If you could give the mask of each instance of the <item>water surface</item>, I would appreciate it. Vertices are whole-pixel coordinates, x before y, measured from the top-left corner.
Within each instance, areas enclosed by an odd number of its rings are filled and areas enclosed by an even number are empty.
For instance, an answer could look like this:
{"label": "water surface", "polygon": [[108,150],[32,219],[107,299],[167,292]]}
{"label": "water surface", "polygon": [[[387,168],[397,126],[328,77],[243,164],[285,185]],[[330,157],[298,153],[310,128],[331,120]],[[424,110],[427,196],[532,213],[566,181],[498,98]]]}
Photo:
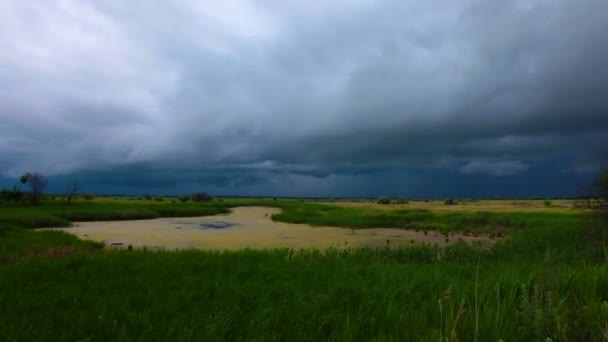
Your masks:
{"label": "water surface", "polygon": [[[435,231],[424,233],[394,228],[352,229],[332,227],[314,227],[304,224],[294,224],[271,221],[272,214],[279,213],[281,209],[264,207],[236,207],[231,213],[213,216],[184,218],[163,218],[143,220],[84,222],[76,223],[74,227],[64,228],[52,228],[73,234],[81,238],[104,242],[107,246],[160,248],[173,249],[198,248],[202,249],[285,248],[323,248],[334,247],[338,248],[368,246],[387,246],[409,245],[417,243],[447,244],[446,237]],[[480,240],[487,241],[485,237],[449,235],[449,243],[461,240],[468,241]]]}

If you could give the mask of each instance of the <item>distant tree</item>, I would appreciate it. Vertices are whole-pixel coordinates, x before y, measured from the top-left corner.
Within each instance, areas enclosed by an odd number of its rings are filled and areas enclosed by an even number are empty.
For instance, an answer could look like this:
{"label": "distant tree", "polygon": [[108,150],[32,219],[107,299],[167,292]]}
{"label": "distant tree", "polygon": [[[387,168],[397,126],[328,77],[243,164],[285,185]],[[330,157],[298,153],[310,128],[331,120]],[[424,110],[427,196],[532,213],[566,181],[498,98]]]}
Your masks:
{"label": "distant tree", "polygon": [[82,197],[86,200],[91,200],[95,199],[96,195],[90,192],[86,192],[82,194]]}
{"label": "distant tree", "polygon": [[185,195],[180,195],[182,196],[178,196],[180,197],[178,198],[180,202],[186,202],[190,200],[191,198],[191,196]]}
{"label": "distant tree", "polygon": [[597,175],[594,181],[588,186],[584,187],[581,189],[583,200],[579,205],[589,208],[602,217],[608,220],[608,167],[604,167]]}
{"label": "distant tree", "polygon": [[65,197],[67,201],[68,204],[70,204],[72,200],[76,197],[80,188],[80,183],[76,180],[69,180],[66,186]]}
{"label": "distant tree", "polygon": [[204,192],[198,192],[196,194],[195,192],[192,196],[191,195],[192,201],[198,202],[205,201],[209,201],[213,200],[213,197],[212,197],[208,194]]}
{"label": "distant tree", "polygon": [[409,202],[405,197],[401,196],[394,202],[397,204],[408,204]]}
{"label": "distant tree", "polygon": [[447,199],[444,201],[444,205],[455,205],[459,203],[454,199]]}
{"label": "distant tree", "polygon": [[28,172],[22,175],[20,179],[21,183],[25,184],[29,184],[31,190],[32,200],[32,204],[37,204],[41,200],[48,183],[45,177],[37,172],[32,173]]}
{"label": "distant tree", "polygon": [[386,197],[382,196],[384,197],[380,197],[377,201],[378,204],[390,204],[391,202],[390,198]]}
{"label": "distant tree", "polygon": [[12,190],[10,189],[2,189],[0,192],[0,200],[9,201],[20,202],[23,198],[23,192],[21,192],[15,185]]}

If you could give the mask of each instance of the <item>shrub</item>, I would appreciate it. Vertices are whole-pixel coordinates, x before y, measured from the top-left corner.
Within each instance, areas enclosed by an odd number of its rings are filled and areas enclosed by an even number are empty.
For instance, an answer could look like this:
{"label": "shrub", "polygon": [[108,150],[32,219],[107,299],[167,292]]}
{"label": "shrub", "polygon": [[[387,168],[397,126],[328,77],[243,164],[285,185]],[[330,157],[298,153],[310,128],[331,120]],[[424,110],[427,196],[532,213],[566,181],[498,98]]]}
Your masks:
{"label": "shrub", "polygon": [[193,199],[191,200],[196,202],[209,201],[213,200],[213,197],[204,192],[196,192],[198,193],[194,193],[191,197]]}
{"label": "shrub", "polygon": [[547,207],[552,205],[552,202],[549,200],[545,200],[544,203],[545,207],[546,205]]}
{"label": "shrub", "polygon": [[151,200],[152,198],[152,196],[150,195],[144,195],[144,200]]}
{"label": "shrub", "polygon": [[410,202],[407,199],[402,196],[401,196],[394,202],[397,204],[407,204]]}
{"label": "shrub", "polygon": [[191,198],[191,196],[185,195],[180,195],[182,196],[178,196],[180,197],[178,198],[180,202],[186,202],[190,200]]}
{"label": "shrub", "polygon": [[20,191],[15,185],[12,190],[8,189],[4,189],[0,191],[0,200],[9,201],[19,202],[20,201],[24,198],[24,192]]}
{"label": "shrub", "polygon": [[92,200],[96,197],[93,193],[87,192],[81,194],[82,198],[86,200]]}
{"label": "shrub", "polygon": [[608,167],[604,167],[597,175],[595,179],[591,185],[581,188],[583,201],[578,203],[580,206],[588,208],[592,210],[601,217],[608,220]]}
{"label": "shrub", "polygon": [[452,199],[447,199],[444,201],[444,205],[454,205],[458,204],[456,200]]}
{"label": "shrub", "polygon": [[161,196],[156,196],[155,199],[156,201],[161,202],[165,199]]}
{"label": "shrub", "polygon": [[386,197],[382,196],[384,197],[380,197],[377,201],[378,204],[390,204],[391,202],[390,198]]}

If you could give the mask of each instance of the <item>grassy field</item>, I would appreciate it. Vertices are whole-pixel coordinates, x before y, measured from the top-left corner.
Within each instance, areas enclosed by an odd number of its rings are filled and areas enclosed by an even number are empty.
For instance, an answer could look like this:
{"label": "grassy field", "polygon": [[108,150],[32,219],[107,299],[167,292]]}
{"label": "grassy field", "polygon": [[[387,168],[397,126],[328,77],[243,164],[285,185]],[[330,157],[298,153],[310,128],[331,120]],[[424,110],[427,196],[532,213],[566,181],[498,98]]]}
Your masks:
{"label": "grassy field", "polygon": [[406,204],[399,204],[395,203],[391,205],[378,204],[376,200],[327,201],[320,202],[343,207],[369,208],[389,210],[393,210],[397,207],[416,209],[423,209],[435,211],[469,211],[516,212],[549,212],[554,213],[558,212],[565,213],[572,213],[572,207],[576,204],[577,200],[571,199],[539,200],[539,199],[514,200],[455,200],[458,205],[445,205],[445,200],[424,200],[410,201]]}
{"label": "grassy field", "polygon": [[[7,340],[310,340],[444,340],[477,341],[546,340],[608,340],[608,259],[605,224],[576,209],[538,205],[538,210],[520,210],[520,204],[482,202],[472,211],[469,204],[461,204],[442,210],[413,202],[407,205],[368,206],[339,203],[322,204],[292,200],[230,200],[199,203],[181,203],[129,200],[98,199],[67,204],[53,200],[38,206],[0,205],[0,335]],[[234,252],[113,250],[58,232],[37,232],[27,228],[69,225],[70,221],[130,219],[218,214],[240,205],[264,205],[280,207],[283,212],[274,216],[273,220],[364,229],[370,227],[398,227],[408,229],[435,229],[504,236],[491,248],[456,243],[444,248],[433,246],[340,250],[246,250]]]}

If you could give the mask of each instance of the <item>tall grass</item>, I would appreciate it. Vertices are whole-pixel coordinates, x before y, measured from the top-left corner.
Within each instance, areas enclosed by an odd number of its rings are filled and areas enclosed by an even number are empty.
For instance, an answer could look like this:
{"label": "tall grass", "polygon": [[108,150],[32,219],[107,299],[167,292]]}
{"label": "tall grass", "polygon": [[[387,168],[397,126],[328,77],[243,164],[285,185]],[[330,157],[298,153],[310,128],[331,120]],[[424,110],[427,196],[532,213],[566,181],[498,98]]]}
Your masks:
{"label": "tall grass", "polygon": [[200,216],[226,213],[230,210],[228,206],[219,202],[203,203],[171,203],[144,201],[110,201],[103,199],[99,201],[89,201],[70,204],[63,202],[50,202],[39,206],[7,205],[0,206],[0,222],[27,228],[58,227],[69,226],[70,222],[83,221],[126,220],[148,219],[162,217],[177,217]]}
{"label": "tall grass", "polygon": [[[0,207],[0,336],[7,340],[343,340],[472,341],[520,340],[589,341],[606,339],[608,332],[608,264],[605,250],[606,230],[603,223],[575,215],[543,213],[441,213],[405,210],[393,212],[344,208],[294,201],[227,200],[203,205],[137,202],[117,203],[96,200],[74,206],[47,204],[37,207]],[[22,228],[48,223],[67,224],[73,219],[103,219],[211,214],[223,212],[236,205],[271,205],[282,207],[284,211],[274,218],[287,221],[360,228],[381,225],[406,228],[431,226],[451,230],[492,230],[508,227],[506,238],[498,241],[491,249],[459,242],[444,248],[426,245],[403,248],[371,248],[339,250],[247,250],[228,252],[196,251],[111,251],[61,232],[36,232]]]}
{"label": "tall grass", "polygon": [[198,340],[202,339],[289,340],[362,340],[377,339],[438,341],[440,337],[450,340],[499,340],[530,340],[550,338],[557,340],[599,340],[604,332],[603,325],[608,317],[606,294],[608,287],[608,267],[604,264],[591,264],[583,268],[563,264],[559,274],[544,274],[544,263],[500,263],[484,257],[477,261],[443,259],[430,262],[417,262],[412,254],[386,249],[343,251],[246,251],[221,253],[194,251],[172,252],[109,252],[91,255],[79,254],[57,259],[40,258],[3,268],[0,278],[0,301],[3,309],[0,334],[10,340],[68,339],[73,340],[92,338],[103,340],[130,339]]}
{"label": "tall grass", "polygon": [[278,205],[284,211],[271,217],[275,220],[293,223],[305,223],[315,226],[332,226],[352,228],[372,228],[387,227],[422,230],[439,230],[445,233],[454,232],[466,232],[474,234],[483,233],[502,234],[510,231],[519,230],[540,225],[546,225],[549,221],[554,222],[580,220],[583,216],[581,212],[567,213],[527,212],[492,212],[488,211],[436,212],[424,209],[402,209],[388,210],[373,208],[349,207],[341,207],[322,204],[287,202]]}

